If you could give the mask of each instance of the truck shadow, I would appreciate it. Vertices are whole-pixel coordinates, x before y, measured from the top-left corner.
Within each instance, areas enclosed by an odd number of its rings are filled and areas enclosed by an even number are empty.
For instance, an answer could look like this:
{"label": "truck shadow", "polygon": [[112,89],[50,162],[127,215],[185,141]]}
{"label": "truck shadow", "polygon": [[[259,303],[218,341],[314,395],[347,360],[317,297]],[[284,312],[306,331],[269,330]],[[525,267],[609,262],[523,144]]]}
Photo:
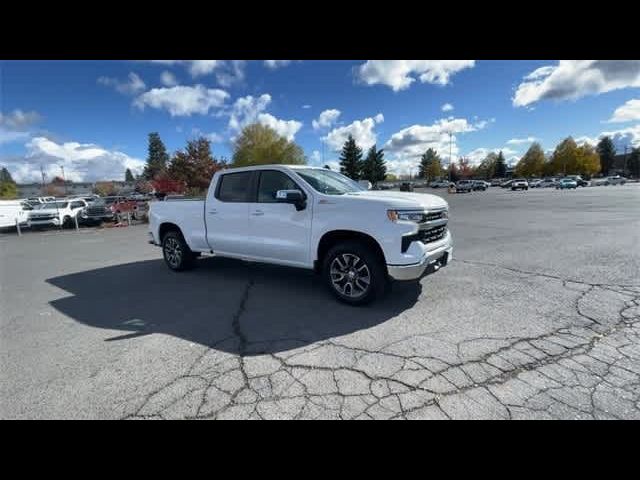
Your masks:
{"label": "truck shadow", "polygon": [[367,307],[351,307],[337,302],[326,289],[321,278],[309,271],[284,267],[249,263],[228,259],[204,258],[195,270],[179,273],[169,271],[162,260],[151,260],[118,265],[51,278],[47,282],[72,294],[51,302],[52,306],[64,314],[85,325],[115,331],[106,341],[119,341],[154,333],[162,333],[232,353],[250,355],[280,352],[372,327],[396,316],[416,303],[421,293],[419,282],[394,285],[392,293],[381,301]]}

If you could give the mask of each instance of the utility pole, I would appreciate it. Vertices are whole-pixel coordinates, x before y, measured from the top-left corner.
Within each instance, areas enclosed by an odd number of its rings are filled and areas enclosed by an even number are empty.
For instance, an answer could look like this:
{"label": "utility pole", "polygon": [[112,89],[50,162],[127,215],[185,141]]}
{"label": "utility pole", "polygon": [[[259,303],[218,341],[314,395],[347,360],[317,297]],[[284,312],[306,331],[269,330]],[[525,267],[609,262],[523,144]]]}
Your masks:
{"label": "utility pole", "polygon": [[65,197],[67,194],[67,187],[66,180],[64,172],[64,168],[63,165],[60,165],[61,170],[62,172],[62,176],[64,185]]}
{"label": "utility pole", "polygon": [[42,180],[42,195],[44,195],[45,183],[45,173],[42,165],[40,165],[41,174]]}

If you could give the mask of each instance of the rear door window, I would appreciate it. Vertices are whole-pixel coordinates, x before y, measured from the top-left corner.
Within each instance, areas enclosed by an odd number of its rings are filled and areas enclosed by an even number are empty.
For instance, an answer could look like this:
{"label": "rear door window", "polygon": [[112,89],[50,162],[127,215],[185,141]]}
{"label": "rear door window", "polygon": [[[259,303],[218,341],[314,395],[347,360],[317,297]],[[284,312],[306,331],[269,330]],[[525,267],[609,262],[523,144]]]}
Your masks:
{"label": "rear door window", "polygon": [[219,186],[217,190],[216,198],[223,202],[249,202],[251,180],[252,172],[240,172],[236,173],[229,173],[222,175]]}

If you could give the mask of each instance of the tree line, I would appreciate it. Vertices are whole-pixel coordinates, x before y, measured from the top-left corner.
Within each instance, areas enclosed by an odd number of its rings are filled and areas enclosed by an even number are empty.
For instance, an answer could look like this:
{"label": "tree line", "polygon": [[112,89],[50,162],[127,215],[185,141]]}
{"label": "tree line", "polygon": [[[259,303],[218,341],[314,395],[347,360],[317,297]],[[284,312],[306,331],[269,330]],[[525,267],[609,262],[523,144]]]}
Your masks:
{"label": "tree line", "polygon": [[[135,191],[143,193],[186,193],[192,195],[201,195],[208,187],[214,173],[222,168],[270,164],[307,164],[307,159],[302,148],[294,142],[280,135],[272,128],[257,123],[246,126],[234,140],[231,161],[213,155],[210,142],[206,137],[200,136],[187,141],[185,148],[176,151],[170,156],[159,134],[155,132],[149,133],[146,164],[142,173],[136,177],[128,168],[125,173],[125,181],[135,182]],[[611,171],[616,153],[612,140],[606,136],[594,147],[586,143],[579,146],[571,136],[558,144],[551,155],[546,155],[539,142],[534,142],[515,166],[515,176],[532,177],[579,174],[588,178],[599,173],[606,176]],[[446,176],[455,181],[461,178],[502,178],[506,176],[507,165],[502,151],[489,153],[478,165],[473,166],[465,156],[446,167],[436,150],[429,148],[420,158],[418,177],[430,181]],[[343,145],[339,158],[340,172],[355,180],[367,180],[374,185],[383,180],[395,180],[396,176],[388,172],[383,150],[372,145],[365,154],[350,134]],[[7,168],[0,168],[0,199],[18,198],[17,186]],[[640,177],[640,148],[633,148],[626,166],[633,177]],[[96,182],[94,192],[104,196],[118,194],[114,182]],[[64,180],[56,176],[42,194],[63,195]]]}

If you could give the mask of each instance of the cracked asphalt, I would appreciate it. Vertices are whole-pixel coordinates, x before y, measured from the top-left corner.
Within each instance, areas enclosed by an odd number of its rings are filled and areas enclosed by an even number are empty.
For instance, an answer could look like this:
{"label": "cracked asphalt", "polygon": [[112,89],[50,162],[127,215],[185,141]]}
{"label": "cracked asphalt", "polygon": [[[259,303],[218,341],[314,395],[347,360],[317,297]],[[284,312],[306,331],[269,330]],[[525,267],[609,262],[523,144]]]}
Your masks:
{"label": "cracked asphalt", "polygon": [[451,206],[451,228],[455,240],[454,262],[417,284],[396,285],[387,299],[366,308],[353,308],[335,302],[312,272],[212,258],[203,259],[195,271],[179,274],[171,272],[162,263],[160,250],[147,244],[145,226],[48,234],[0,235],[0,418],[38,418],[367,419],[640,419],[640,185],[563,190],[514,192],[493,188],[486,192],[446,196]]}

